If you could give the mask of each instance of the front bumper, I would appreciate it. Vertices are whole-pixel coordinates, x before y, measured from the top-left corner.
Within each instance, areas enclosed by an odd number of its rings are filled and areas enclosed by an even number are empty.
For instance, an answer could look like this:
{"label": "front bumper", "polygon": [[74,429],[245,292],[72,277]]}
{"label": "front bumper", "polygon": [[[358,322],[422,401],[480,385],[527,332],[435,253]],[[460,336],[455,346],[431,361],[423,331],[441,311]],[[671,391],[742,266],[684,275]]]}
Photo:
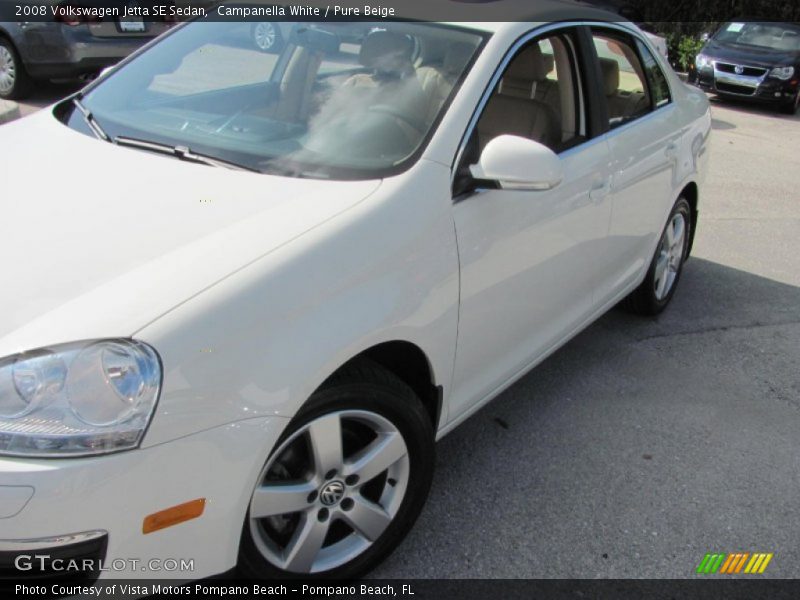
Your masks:
{"label": "front bumper", "polygon": [[[250,497],[263,464],[288,421],[280,416],[244,420],[150,447],[100,457],[67,459],[40,459],[0,458],[0,485],[34,487],[33,496],[15,516],[0,519],[0,577],[26,576],[13,562],[21,549],[30,548],[29,555],[54,549],[44,541],[64,532],[103,532],[93,539],[95,546],[62,544],[69,553],[101,559],[97,572],[88,577],[111,578],[157,578],[196,579],[224,572],[236,565],[240,535]],[[199,498],[205,498],[205,509],[199,517],[149,533],[142,533],[145,516]]]}
{"label": "front bumper", "polygon": [[798,84],[796,80],[783,81],[766,76],[758,77],[721,72],[714,67],[708,67],[697,71],[695,81],[696,85],[706,91],[723,96],[762,103],[779,104],[791,103],[798,92]]}
{"label": "front bumper", "polygon": [[[46,538],[21,540],[0,540],[0,584],[22,583],[52,579],[71,581],[91,582],[97,579],[100,573],[99,568],[105,559],[108,535],[106,531],[92,531]],[[77,568],[70,568],[71,564]]]}

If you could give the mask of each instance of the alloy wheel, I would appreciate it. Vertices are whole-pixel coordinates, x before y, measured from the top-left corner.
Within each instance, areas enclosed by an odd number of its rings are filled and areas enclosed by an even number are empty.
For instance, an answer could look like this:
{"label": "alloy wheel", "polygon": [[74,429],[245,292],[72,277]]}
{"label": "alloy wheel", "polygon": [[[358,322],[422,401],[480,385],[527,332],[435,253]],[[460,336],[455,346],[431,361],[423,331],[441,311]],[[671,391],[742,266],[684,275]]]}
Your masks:
{"label": "alloy wheel", "polygon": [[660,242],[654,280],[654,292],[657,300],[661,301],[668,295],[675,282],[683,261],[685,249],[686,227],[686,220],[682,213],[676,212],[670,221]]}
{"label": "alloy wheel", "polygon": [[399,511],[408,486],[410,471],[408,449],[400,431],[385,417],[369,411],[346,410],[323,415],[309,422],[286,440],[272,456],[262,472],[250,502],[249,519],[250,533],[259,552],[275,567],[293,573],[314,573],[333,569],[352,560],[367,550],[385,531]]}
{"label": "alloy wheel", "polygon": [[10,50],[6,47],[0,44],[0,93],[5,94],[10,93],[14,86],[16,79],[16,66],[14,58]]}
{"label": "alloy wheel", "polygon": [[277,38],[277,32],[275,26],[269,22],[262,22],[255,25],[254,36],[256,45],[263,51],[268,51],[274,46]]}

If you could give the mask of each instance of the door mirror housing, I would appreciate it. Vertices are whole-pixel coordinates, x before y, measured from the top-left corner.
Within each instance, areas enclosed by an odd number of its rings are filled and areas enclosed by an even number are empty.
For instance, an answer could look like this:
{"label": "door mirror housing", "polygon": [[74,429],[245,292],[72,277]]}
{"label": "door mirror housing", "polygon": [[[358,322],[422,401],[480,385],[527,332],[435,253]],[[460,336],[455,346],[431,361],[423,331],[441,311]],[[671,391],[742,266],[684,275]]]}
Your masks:
{"label": "door mirror housing", "polygon": [[563,179],[563,169],[560,159],[550,148],[538,142],[522,137],[510,135],[501,135],[491,140],[484,149],[477,164],[470,166],[470,172],[475,179],[496,181],[502,189],[515,190],[548,190],[557,186]]}

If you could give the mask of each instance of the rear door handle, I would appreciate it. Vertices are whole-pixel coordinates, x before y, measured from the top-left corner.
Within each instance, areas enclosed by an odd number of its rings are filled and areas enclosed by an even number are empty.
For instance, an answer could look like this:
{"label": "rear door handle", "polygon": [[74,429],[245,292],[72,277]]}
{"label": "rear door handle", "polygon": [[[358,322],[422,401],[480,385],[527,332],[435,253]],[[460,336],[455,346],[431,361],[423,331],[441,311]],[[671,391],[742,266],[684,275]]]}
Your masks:
{"label": "rear door handle", "polygon": [[677,144],[671,141],[666,147],[665,152],[666,157],[673,160],[677,155]]}

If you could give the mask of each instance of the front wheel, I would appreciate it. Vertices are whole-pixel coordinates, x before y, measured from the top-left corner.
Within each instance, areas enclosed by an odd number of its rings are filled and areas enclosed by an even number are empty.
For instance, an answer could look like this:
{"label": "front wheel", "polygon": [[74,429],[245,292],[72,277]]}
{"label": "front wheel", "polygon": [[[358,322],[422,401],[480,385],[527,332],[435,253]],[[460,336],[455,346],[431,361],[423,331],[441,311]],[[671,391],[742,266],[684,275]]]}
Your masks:
{"label": "front wheel", "polygon": [[289,426],[262,469],[244,524],[238,566],[245,576],[261,579],[281,577],[356,578],[371,570],[397,546],[411,528],[427,498],[433,473],[434,435],[430,420],[421,402],[408,386],[374,362],[362,361],[344,368],[316,392]]}
{"label": "front wheel", "polygon": [[797,113],[800,108],[800,90],[798,90],[793,100],[782,105],[781,110],[784,114],[793,115]]}
{"label": "front wheel", "polygon": [[644,280],[641,285],[625,299],[624,305],[633,312],[644,315],[657,315],[665,309],[674,294],[688,253],[692,225],[692,211],[686,199],[679,198],[671,212]]}

